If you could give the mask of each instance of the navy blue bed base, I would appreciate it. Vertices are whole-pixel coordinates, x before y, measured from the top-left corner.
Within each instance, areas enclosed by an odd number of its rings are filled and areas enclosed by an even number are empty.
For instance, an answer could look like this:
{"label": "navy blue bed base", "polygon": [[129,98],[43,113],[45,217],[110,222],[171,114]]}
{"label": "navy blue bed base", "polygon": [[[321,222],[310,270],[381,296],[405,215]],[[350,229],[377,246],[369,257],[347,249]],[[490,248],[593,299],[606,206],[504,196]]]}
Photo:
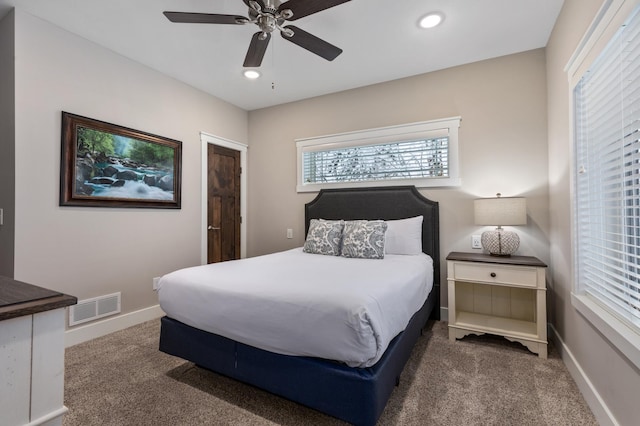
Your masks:
{"label": "navy blue bed base", "polygon": [[380,361],[370,368],[352,368],[340,363],[316,358],[281,355],[266,351],[197,329],[165,316],[161,320],[160,351],[191,361],[200,366],[260,388],[356,425],[370,426],[375,424],[382,413],[394,387],[398,383],[400,375],[427,320],[438,303],[431,296],[413,317],[405,330],[393,339]]}
{"label": "navy blue bed base", "polygon": [[380,219],[389,220],[423,216],[422,248],[434,261],[434,286],[425,304],[412,318],[405,330],[393,339],[382,358],[371,368],[352,368],[336,362],[315,358],[280,355],[245,345],[223,337],[193,328],[168,317],[162,318],[160,350],[193,362],[200,366],[250,384],[356,425],[373,426],[382,413],[428,317],[439,320],[440,298],[439,214],[438,203],[422,196],[414,186],[337,189],[322,189],[314,200],[305,205],[305,232],[313,218],[336,219]]}

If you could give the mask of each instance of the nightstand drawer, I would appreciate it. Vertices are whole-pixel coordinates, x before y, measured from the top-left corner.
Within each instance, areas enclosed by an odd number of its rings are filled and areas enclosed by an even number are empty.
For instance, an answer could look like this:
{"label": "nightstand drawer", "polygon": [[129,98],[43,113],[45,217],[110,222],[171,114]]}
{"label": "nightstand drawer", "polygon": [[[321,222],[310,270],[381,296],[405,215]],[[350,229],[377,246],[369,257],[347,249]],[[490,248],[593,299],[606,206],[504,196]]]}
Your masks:
{"label": "nightstand drawer", "polygon": [[533,268],[516,266],[494,265],[464,262],[454,264],[454,280],[494,284],[503,284],[512,286],[537,288],[537,268]]}

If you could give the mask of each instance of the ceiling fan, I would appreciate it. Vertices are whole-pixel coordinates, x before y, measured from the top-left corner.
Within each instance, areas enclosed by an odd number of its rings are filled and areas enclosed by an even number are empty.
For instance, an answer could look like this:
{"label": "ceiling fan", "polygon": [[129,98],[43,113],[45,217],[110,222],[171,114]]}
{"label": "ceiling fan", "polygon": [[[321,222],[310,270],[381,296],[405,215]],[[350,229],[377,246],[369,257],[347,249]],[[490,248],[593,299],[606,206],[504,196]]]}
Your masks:
{"label": "ceiling fan", "polygon": [[351,0],[290,0],[283,2],[279,0],[243,0],[249,8],[248,17],[235,15],[177,12],[164,11],[164,15],[172,22],[182,23],[232,24],[241,25],[252,23],[261,29],[253,35],[243,65],[245,67],[256,67],[260,66],[270,40],[272,31],[279,30],[283,38],[327,60],[331,61],[342,53],[341,49],[293,25],[284,25],[286,21],[293,21],[298,19],[344,3]]}

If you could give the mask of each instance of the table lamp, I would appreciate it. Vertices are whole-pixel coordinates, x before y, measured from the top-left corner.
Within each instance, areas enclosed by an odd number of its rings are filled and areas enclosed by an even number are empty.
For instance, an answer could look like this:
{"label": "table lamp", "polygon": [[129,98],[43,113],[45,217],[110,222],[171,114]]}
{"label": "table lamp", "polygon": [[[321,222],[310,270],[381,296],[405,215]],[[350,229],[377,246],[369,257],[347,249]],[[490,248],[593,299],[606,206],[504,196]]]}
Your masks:
{"label": "table lamp", "polygon": [[521,197],[502,197],[499,192],[495,198],[486,198],[474,200],[474,216],[476,225],[490,225],[497,226],[496,230],[483,232],[481,238],[481,243],[484,249],[494,256],[509,256],[517,251],[520,241],[518,236],[515,232],[503,230],[501,226],[526,225],[526,199]]}

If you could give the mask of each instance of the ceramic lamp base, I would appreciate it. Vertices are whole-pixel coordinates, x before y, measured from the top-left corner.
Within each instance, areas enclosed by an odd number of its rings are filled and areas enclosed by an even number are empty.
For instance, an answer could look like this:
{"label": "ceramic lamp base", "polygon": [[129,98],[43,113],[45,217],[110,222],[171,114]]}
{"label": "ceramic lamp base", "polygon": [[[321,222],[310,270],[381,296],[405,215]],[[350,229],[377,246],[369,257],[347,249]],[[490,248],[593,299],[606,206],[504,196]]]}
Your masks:
{"label": "ceramic lamp base", "polygon": [[481,239],[481,243],[484,249],[488,251],[491,255],[498,256],[509,256],[517,251],[520,241],[518,235],[513,231],[495,230],[493,231],[486,231],[482,233]]}

